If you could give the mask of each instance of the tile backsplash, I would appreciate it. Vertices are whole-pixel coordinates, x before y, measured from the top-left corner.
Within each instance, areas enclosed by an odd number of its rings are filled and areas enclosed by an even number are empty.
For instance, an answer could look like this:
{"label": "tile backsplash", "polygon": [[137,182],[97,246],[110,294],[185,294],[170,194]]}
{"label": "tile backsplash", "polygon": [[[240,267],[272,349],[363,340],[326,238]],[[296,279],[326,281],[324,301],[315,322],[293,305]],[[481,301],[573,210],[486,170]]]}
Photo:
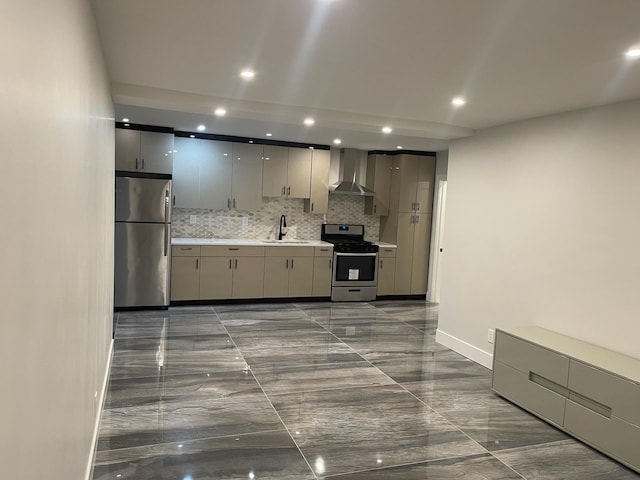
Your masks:
{"label": "tile backsplash", "polygon": [[[264,197],[262,210],[253,212],[247,212],[228,210],[215,210],[174,208],[172,219],[172,237],[177,238],[227,238],[272,239],[277,237],[280,215],[286,215],[288,228],[286,239],[320,240],[321,223],[340,223],[365,224],[365,240],[374,241],[379,240],[379,217],[364,214],[364,197],[343,195],[330,195],[327,215],[306,213],[303,210],[304,199],[272,198]],[[190,223],[191,216],[195,217],[195,224]]]}

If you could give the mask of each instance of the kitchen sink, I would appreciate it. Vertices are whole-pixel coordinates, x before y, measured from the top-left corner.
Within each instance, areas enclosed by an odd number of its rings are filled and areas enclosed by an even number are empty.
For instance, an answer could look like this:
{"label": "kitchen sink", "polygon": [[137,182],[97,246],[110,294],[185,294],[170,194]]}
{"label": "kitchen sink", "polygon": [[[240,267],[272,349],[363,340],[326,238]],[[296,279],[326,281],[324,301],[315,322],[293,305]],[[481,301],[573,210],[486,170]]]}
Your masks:
{"label": "kitchen sink", "polygon": [[279,240],[273,239],[271,240],[260,240],[264,243],[275,244],[301,244],[310,243],[309,241],[299,240],[285,240],[287,239]]}

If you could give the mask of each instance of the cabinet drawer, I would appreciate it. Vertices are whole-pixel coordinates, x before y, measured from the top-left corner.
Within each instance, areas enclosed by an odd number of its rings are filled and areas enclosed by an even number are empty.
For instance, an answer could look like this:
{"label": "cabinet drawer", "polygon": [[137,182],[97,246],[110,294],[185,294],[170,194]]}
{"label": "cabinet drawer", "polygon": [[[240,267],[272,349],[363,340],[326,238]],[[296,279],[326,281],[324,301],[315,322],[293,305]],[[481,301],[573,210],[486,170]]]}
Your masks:
{"label": "cabinet drawer", "polygon": [[251,257],[264,256],[265,252],[265,247],[249,246],[218,245],[217,245],[203,245],[201,248],[201,256],[240,256]]}
{"label": "cabinet drawer", "polygon": [[493,380],[493,390],[510,400],[531,411],[543,417],[547,420],[561,427],[563,423],[565,404],[566,400],[564,396],[554,392],[530,380],[528,374],[517,370],[498,361],[494,363]]}
{"label": "cabinet drawer", "polygon": [[396,257],[396,254],[397,248],[380,247],[379,250],[378,255],[381,259],[382,258]]}
{"label": "cabinet drawer", "polygon": [[512,336],[497,329],[494,358],[499,361],[516,369],[527,374],[532,372],[565,387],[568,383],[569,358],[547,349]]}
{"label": "cabinet drawer", "polygon": [[333,248],[329,246],[325,246],[327,247],[314,247],[314,253],[315,257],[331,257],[333,254]]}
{"label": "cabinet drawer", "polygon": [[172,257],[196,257],[200,256],[201,252],[201,247],[198,245],[172,245]]}
{"label": "cabinet drawer", "polygon": [[314,247],[310,246],[275,246],[273,247],[265,247],[265,256],[270,257],[276,256],[279,257],[292,257],[299,256],[314,257]]}
{"label": "cabinet drawer", "polygon": [[568,399],[566,405],[564,428],[570,433],[637,470],[640,471],[640,457],[639,453],[640,437],[640,427],[628,423],[615,417],[609,419]]}
{"label": "cabinet drawer", "polygon": [[569,380],[569,389],[610,408],[612,415],[631,423],[640,426],[640,385],[630,381],[572,359],[570,363]]}

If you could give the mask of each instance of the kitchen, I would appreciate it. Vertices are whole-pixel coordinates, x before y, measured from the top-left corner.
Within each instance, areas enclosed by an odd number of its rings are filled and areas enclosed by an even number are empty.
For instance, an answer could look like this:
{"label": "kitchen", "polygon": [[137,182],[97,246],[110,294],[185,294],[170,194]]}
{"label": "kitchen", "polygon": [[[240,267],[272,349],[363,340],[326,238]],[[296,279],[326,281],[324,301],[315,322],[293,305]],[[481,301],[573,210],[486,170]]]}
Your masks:
{"label": "kitchen", "polygon": [[[436,335],[438,341],[482,365],[492,364],[487,329],[536,324],[638,358],[635,292],[637,288],[637,179],[638,65],[631,48],[637,41],[637,2],[617,1],[510,2],[495,0],[476,2],[371,2],[317,1],[319,16],[299,16],[311,2],[294,2],[281,14],[274,2],[253,2],[230,21],[234,6],[202,1],[176,13],[168,2],[34,2],[3,5],[3,119],[5,226],[2,284],[4,322],[2,376],[9,386],[3,400],[4,437],[2,455],[5,470],[29,479],[87,478],[112,348],[114,189],[114,122],[127,116],[148,125],[166,125],[156,110],[168,109],[179,116],[197,110],[181,130],[190,131],[200,124],[228,136],[239,130],[234,111],[244,111],[255,130],[243,135],[264,138],[268,132],[283,140],[327,145],[340,138],[345,146],[367,151],[403,148],[449,153],[446,251]],[[578,478],[581,465],[597,478],[624,478],[628,476],[580,444],[551,435],[552,442],[533,443],[534,421],[522,417],[519,445],[488,443],[492,454],[459,456],[478,469],[510,464],[524,475],[564,468],[561,478]],[[504,418],[505,407],[494,405],[483,412],[478,402],[460,427],[479,436],[478,422]],[[327,326],[328,313],[290,308],[285,311],[320,339],[315,318]],[[413,391],[445,414],[464,417],[453,397],[427,398],[428,390]],[[236,75],[269,52],[287,63],[261,62],[253,84],[242,83]],[[436,461],[424,465],[430,476],[462,471],[463,463]],[[350,309],[342,303],[343,313],[354,321],[362,314],[400,317],[390,304],[385,315],[370,308]],[[450,386],[452,395],[474,384],[471,380],[440,379],[423,385]],[[245,96],[252,100],[228,102],[226,119],[211,116],[219,100]],[[403,317],[404,344],[418,347],[410,335],[416,318]],[[365,355],[383,355],[356,337],[349,341]],[[334,332],[347,339],[354,326],[335,319]],[[150,118],[116,110],[131,100]],[[410,381],[409,361],[402,374],[397,357],[389,371]],[[281,131],[265,130],[263,121],[283,120]],[[287,440],[280,434],[261,438],[274,447]],[[456,95],[466,95],[467,104],[458,108],[449,103]],[[199,41],[199,30],[217,35],[216,41]],[[307,58],[317,59],[310,77],[304,75]],[[313,48],[326,36],[330,49],[323,53]],[[483,374],[459,359],[459,371]],[[488,393],[454,397],[492,401]],[[297,39],[277,39],[276,33],[297,32]],[[264,111],[270,100],[290,107]],[[301,455],[290,443],[278,452]],[[274,83],[284,87],[273,95],[264,89]],[[319,102],[330,85],[335,87],[326,103]],[[301,122],[309,115],[317,121],[311,128]],[[342,359],[354,354],[340,344]],[[113,28],[113,35],[104,31],[105,18]],[[385,468],[386,456],[371,459]],[[184,63],[195,58],[195,74]],[[386,381],[370,369],[368,378]],[[180,40],[190,41],[191,48],[180,48]],[[216,62],[205,60],[223,49]],[[380,132],[391,122],[392,135]],[[212,321],[205,328],[225,329]],[[118,61],[117,52],[132,54]],[[212,71],[225,75],[215,81]],[[206,326],[195,322],[192,331]]]}
{"label": "kitchen", "polygon": [[[293,144],[271,140],[264,146],[260,140],[225,136],[226,142],[217,140],[218,136],[185,132],[163,133],[161,128],[142,126],[143,130],[135,130],[130,123],[119,123],[116,132],[116,308],[147,307],[167,307],[172,302],[261,298],[294,298],[329,297],[333,300],[368,301],[380,296],[399,295],[424,297],[426,293],[436,158],[431,152],[368,152],[352,149],[334,149],[332,153],[326,146]],[[158,228],[157,238],[148,236],[147,229],[139,239],[132,229],[140,219],[133,209],[138,205],[146,206],[155,202],[160,215],[169,221],[164,229]],[[288,245],[287,255],[297,256],[297,279],[288,281],[297,288],[272,288],[272,282],[282,282],[283,268],[294,273],[294,259],[284,258],[282,241]],[[340,232],[324,234],[327,224],[341,224]],[[336,243],[334,255],[324,253],[330,245],[319,240]],[[337,281],[338,270],[349,271],[350,277]],[[145,185],[149,185],[149,198],[137,197],[134,192],[145,193]],[[149,255],[151,244],[157,245],[157,260]],[[156,266],[163,257],[167,263],[165,271],[158,270]],[[350,249],[338,248],[345,241],[351,241]],[[157,298],[150,298],[149,290],[158,290]],[[209,230],[198,235],[206,221]],[[330,179],[330,171],[338,173],[338,178]],[[172,244],[172,256],[168,251],[168,237]],[[153,271],[159,272],[156,279],[149,277]],[[243,274],[243,264],[252,266]],[[371,188],[361,185],[367,178]],[[364,243],[366,237],[377,244]],[[378,261],[378,246],[383,247]],[[318,257],[333,256],[327,261]],[[264,256],[277,259],[263,261]],[[161,183],[173,177],[172,183]],[[331,166],[331,158],[339,164]]]}

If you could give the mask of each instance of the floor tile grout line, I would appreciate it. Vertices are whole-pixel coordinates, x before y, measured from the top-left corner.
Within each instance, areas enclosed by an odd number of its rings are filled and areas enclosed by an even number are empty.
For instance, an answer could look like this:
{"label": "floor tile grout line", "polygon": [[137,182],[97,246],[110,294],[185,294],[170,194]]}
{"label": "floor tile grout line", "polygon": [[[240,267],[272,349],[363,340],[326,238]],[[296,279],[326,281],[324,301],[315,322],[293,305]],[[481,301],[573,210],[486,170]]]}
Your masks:
{"label": "floor tile grout line", "polygon": [[[247,366],[249,371],[263,393],[265,397],[287,433],[296,447],[301,456],[304,460],[314,478],[318,480],[317,476],[311,465],[285,423],[268,395],[246,361],[244,355],[240,349],[236,346],[243,360]],[[233,339],[223,323],[223,326],[232,340],[233,342]]]}
{"label": "floor tile grout line", "polygon": [[403,384],[399,384],[402,388],[432,411],[444,419],[448,423],[453,427],[486,452],[502,464],[522,478],[526,480],[526,477],[525,477],[508,465],[498,458],[489,450],[469,435],[458,426],[451,421],[436,409],[420,398],[412,392],[407,389]]}

